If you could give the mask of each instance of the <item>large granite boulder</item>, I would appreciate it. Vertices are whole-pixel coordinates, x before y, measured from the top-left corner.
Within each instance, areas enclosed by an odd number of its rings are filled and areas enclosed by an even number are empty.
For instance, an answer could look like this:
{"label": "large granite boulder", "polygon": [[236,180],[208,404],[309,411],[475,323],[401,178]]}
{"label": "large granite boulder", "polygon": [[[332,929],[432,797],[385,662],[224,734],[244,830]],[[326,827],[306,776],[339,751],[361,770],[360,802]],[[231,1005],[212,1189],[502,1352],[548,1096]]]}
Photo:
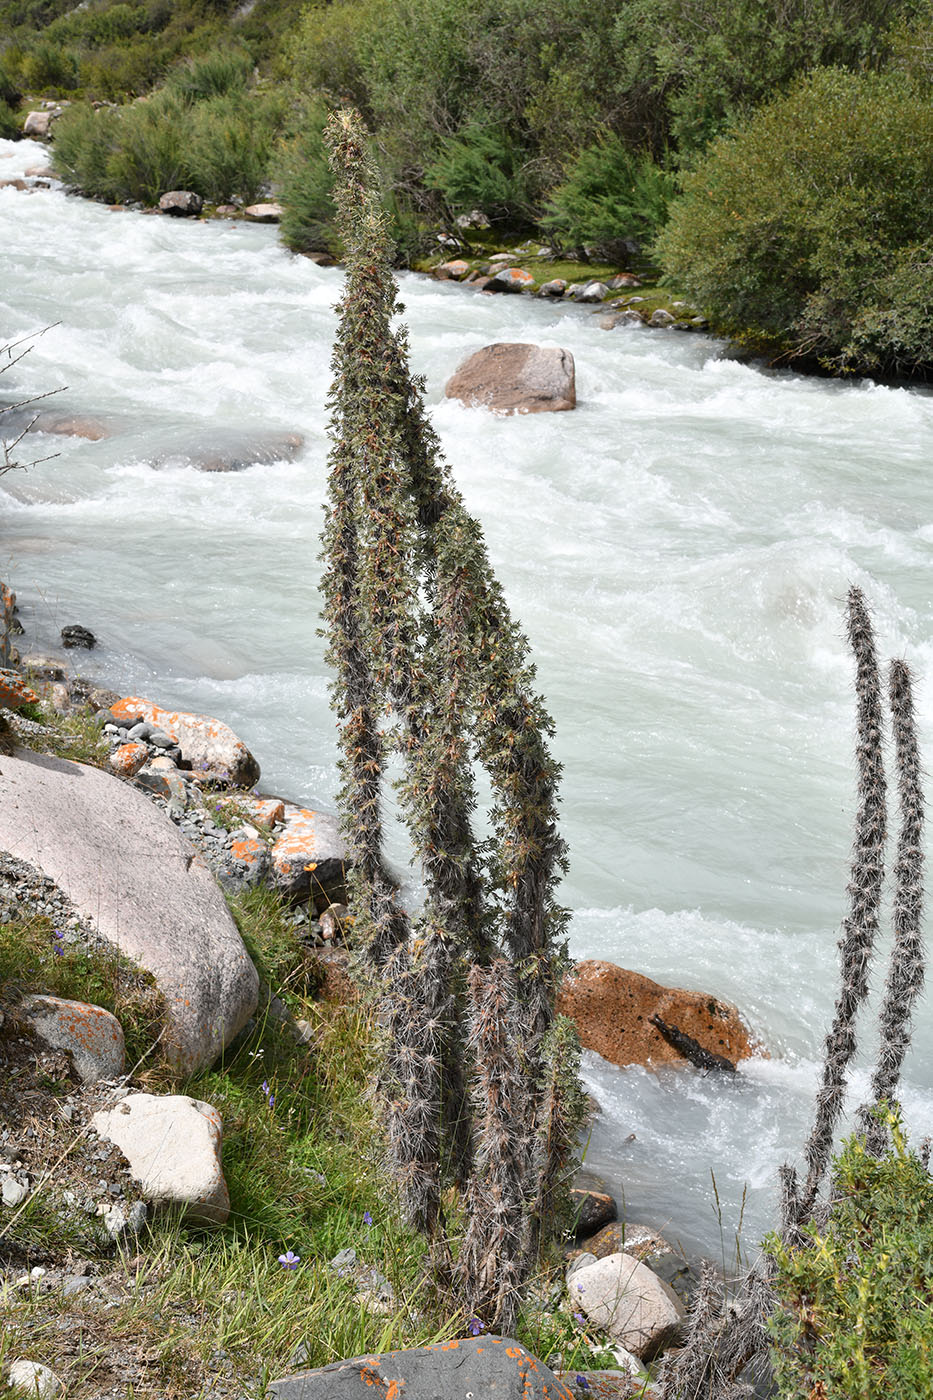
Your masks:
{"label": "large granite boulder", "polygon": [[530,413],[571,410],[576,406],[574,358],[569,351],[559,348],[547,348],[525,343],[496,343],[477,351],[461,364],[447,384],[445,394],[470,406],[482,406],[500,414]]}
{"label": "large granite boulder", "polygon": [[222,1122],[213,1106],[183,1095],[155,1095],[134,1092],[111,1109],[95,1113],[91,1124],[100,1137],[116,1145],[126,1158],[148,1204],[155,1206],[175,1206],[190,1222],[210,1225],[223,1224],[229,1216],[230,1202],[221,1164]]}
{"label": "large granite boulder", "polygon": [[706,994],[663,986],[642,975],[599,959],[579,962],[573,972],[564,979],[558,998],[558,1010],[575,1021],[582,1045],[618,1065],[686,1064],[685,1058],[651,1022],[652,1016],[686,1034],[710,1054],[734,1063],[761,1051],[734,1005]]}
{"label": "large granite boulder", "polygon": [[574,1270],[568,1284],[573,1302],[595,1326],[605,1331],[629,1351],[645,1360],[650,1360],[666,1347],[676,1342],[682,1331],[686,1313],[684,1306],[672,1289],[643,1264],[625,1253],[616,1253]]}
{"label": "large granite boulder", "polygon": [[194,191],[180,190],[172,190],[161,195],[158,206],[161,213],[176,217],[186,217],[199,215],[202,211],[203,203],[201,196]]}
{"label": "large granite boulder", "polygon": [[258,976],[210,870],[163,812],[131,785],[93,767],[21,750],[0,763],[0,848],[38,868],[61,888],[83,918],[96,926],[103,938],[152,974],[166,1001],[167,1026],[161,1049],[184,1072],[211,1064],[254,1013],[258,996]]}
{"label": "large granite boulder", "polygon": [[110,712],[114,722],[122,727],[143,720],[170,737],[180,746],[182,759],[189,763],[198,777],[236,787],[250,788],[260,777],[260,765],[243,743],[227,725],[213,717],[184,712],[169,711],[142,697],[127,696],[114,703]]}
{"label": "large granite boulder", "polygon": [[403,1397],[407,1400],[462,1400],[466,1397],[487,1400],[574,1400],[569,1390],[542,1361],[535,1359],[519,1342],[494,1335],[456,1340],[404,1350],[344,1360],[273,1381],[267,1389],[278,1400],[368,1400],[369,1396]]}

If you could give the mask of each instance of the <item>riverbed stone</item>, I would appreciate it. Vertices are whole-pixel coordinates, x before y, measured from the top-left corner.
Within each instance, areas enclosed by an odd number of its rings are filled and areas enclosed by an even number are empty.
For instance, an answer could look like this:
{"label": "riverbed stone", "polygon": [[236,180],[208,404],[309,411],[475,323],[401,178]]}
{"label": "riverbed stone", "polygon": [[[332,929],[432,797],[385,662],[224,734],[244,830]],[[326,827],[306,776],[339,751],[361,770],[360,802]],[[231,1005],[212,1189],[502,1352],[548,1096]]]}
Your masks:
{"label": "riverbed stone", "polygon": [[38,703],[40,697],[25,682],[20,672],[10,669],[0,669],[0,706],[10,709],[18,709],[28,704]]}
{"label": "riverbed stone", "polygon": [[151,465],[157,469],[164,466],[189,465],[203,472],[238,472],[260,464],[295,460],[306,440],[301,433],[264,428],[248,429],[228,429],[212,424],[209,437],[193,437],[189,434],[171,434],[168,447],[151,458]]}
{"label": "riverbed stone", "polygon": [[160,1049],[185,1073],[212,1063],[255,1011],[259,979],[212,874],[166,815],[133,785],[93,767],[24,750],[0,764],[0,848],[38,868],[60,888],[83,918],[96,927],[102,937],[153,976],[165,999],[167,1026]]}
{"label": "riverbed stone", "polygon": [[90,441],[100,441],[111,436],[112,429],[100,419],[89,415],[49,411],[39,412],[34,431],[50,434],[83,438]]}
{"label": "riverbed stone", "polygon": [[617,1065],[686,1065],[684,1057],[670,1045],[648,1019],[653,1015],[687,1033],[708,1052],[735,1062],[763,1052],[744,1023],[736,1006],[708,994],[663,986],[642,975],[601,960],[584,960],[563,980],[558,999],[558,1009],[575,1021],[582,1045]]}
{"label": "riverbed stone", "polygon": [[598,1260],[614,1253],[624,1252],[643,1263],[647,1258],[673,1253],[673,1248],[665,1238],[649,1227],[641,1224],[616,1220],[605,1225],[594,1235],[584,1240],[581,1246]]}
{"label": "riverbed stone", "polygon": [[157,205],[161,213],[176,217],[187,217],[199,215],[203,207],[203,201],[200,195],[193,191],[181,190],[172,190],[162,194]]}
{"label": "riverbed stone", "polygon": [[575,1173],[570,1189],[570,1197],[575,1236],[582,1237],[590,1235],[603,1225],[617,1218],[617,1202],[608,1189],[607,1183],[601,1178],[582,1168]]}
{"label": "riverbed stone", "polygon": [[297,1373],[272,1382],[268,1391],[279,1400],[365,1400],[372,1395],[413,1400],[464,1400],[464,1396],[493,1400],[573,1400],[569,1389],[543,1364],[514,1339],[492,1336],[458,1339],[431,1345],[337,1361],[326,1366]]}
{"label": "riverbed stone", "polygon": [[45,138],[49,137],[53,115],[51,111],[30,111],[26,116],[23,123],[23,134],[28,137],[39,138]]}
{"label": "riverbed stone", "polygon": [[570,352],[558,347],[548,348],[526,343],[495,343],[477,351],[461,364],[446,385],[445,394],[470,406],[481,406],[503,415],[572,410],[576,404],[574,359]]}
{"label": "riverbed stone", "polygon": [[244,216],[251,221],[266,223],[278,223],[283,213],[282,206],[278,202],[268,201],[246,206],[243,211]]}
{"label": "riverbed stone", "polygon": [[134,777],[146,763],[148,756],[148,747],[142,742],[128,742],[117,747],[109,756],[108,765],[113,772],[122,777]]}
{"label": "riverbed stone", "polygon": [[38,1038],[51,1048],[66,1052],[70,1057],[77,1075],[83,1083],[95,1083],[102,1079],[113,1079],[123,1074],[125,1066],[125,1051],[123,1030],[117,1018],[99,1006],[49,995],[30,995],[17,1006],[17,1016],[26,1022]]}
{"label": "riverbed stone", "polygon": [[313,809],[284,804],[285,817],[283,831],[271,848],[275,884],[282,892],[295,900],[310,897],[317,903],[326,906],[332,902],[332,895],[340,895],[345,887],[348,854],[335,816]]}
{"label": "riverbed stone", "polygon": [[518,293],[531,290],[535,284],[535,279],[532,273],[519,267],[506,267],[494,273],[489,287],[491,291],[511,293]]}
{"label": "riverbed stone", "polygon": [[8,1387],[18,1396],[29,1397],[33,1400],[55,1400],[64,1393],[64,1385],[60,1378],[48,1367],[36,1361],[24,1359],[15,1359],[10,1363],[7,1378]]}
{"label": "riverbed stone", "polygon": [[681,1334],[686,1316],[684,1305],[671,1288],[635,1258],[624,1253],[615,1253],[579,1269],[573,1274],[571,1288],[574,1303],[594,1325],[602,1329],[633,1354],[645,1360],[650,1360],[666,1347],[675,1343]]}
{"label": "riverbed stone", "polygon": [[462,259],[455,259],[437,265],[433,270],[434,277],[440,280],[463,280],[471,270],[468,262]]}
{"label": "riverbed stone", "polygon": [[213,717],[186,712],[165,710],[148,699],[137,696],[124,696],[111,707],[110,713],[115,723],[125,726],[132,720],[144,719],[167,735],[179,745],[184,760],[191,764],[193,772],[204,779],[233,786],[250,787],[258,780],[260,773],[259,764],[243,743],[227,725]]}
{"label": "riverbed stone", "polygon": [[97,1112],[91,1122],[99,1136],[120,1148],[147,1202],[155,1207],[166,1206],[180,1207],[185,1218],[195,1223],[221,1225],[229,1217],[229,1196],[221,1165],[222,1123],[219,1114],[211,1105],[184,1095],[159,1095],[136,1093],[125,1096],[113,1109]]}

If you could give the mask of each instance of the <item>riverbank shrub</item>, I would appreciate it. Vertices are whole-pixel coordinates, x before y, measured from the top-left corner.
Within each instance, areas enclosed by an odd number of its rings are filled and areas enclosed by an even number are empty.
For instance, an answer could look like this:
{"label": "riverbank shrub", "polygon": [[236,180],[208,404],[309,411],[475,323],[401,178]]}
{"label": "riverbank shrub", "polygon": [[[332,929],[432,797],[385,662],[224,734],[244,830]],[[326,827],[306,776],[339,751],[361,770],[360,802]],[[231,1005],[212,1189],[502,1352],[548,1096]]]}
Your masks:
{"label": "riverbank shrub", "polygon": [[298,134],[283,146],[278,157],[276,172],[282,209],[280,236],[286,247],[295,252],[325,252],[335,255],[341,250],[335,222],[336,208],[332,197],[333,177],[323,133],[327,114],[322,104],[311,104],[305,111]]}
{"label": "riverbank shrub", "polygon": [[788,1400],[817,1395],[826,1400],[927,1400],[933,1381],[933,1181],[922,1158],[907,1148],[899,1123],[893,1118],[889,1124],[894,1144],[880,1159],[869,1154],[858,1137],[848,1139],[833,1165],[833,1209],[825,1229],[808,1226],[803,1242],[794,1248],[772,1237],[767,1246],[776,1263],[775,1291],[780,1305],[771,1323],[772,1355],[780,1395]]}
{"label": "riverbank shrub", "polygon": [[565,242],[597,245],[623,255],[626,245],[649,243],[666,222],[668,205],[677,190],[674,175],[655,162],[647,151],[632,151],[614,133],[608,132],[599,142],[584,149],[571,163],[566,178],[551,192],[542,225],[562,237]]}
{"label": "riverbank shrub", "polygon": [[695,170],[684,176],[684,195],[673,204],[668,225],[654,246],[664,272],[723,326],[779,346],[790,358],[805,356],[836,370],[900,373],[933,370],[933,321],[925,315],[932,296],[930,245],[933,238],[933,102],[926,91],[902,73],[856,75],[829,68],[802,79],[788,95],[771,102],[735,133],[717,140]]}

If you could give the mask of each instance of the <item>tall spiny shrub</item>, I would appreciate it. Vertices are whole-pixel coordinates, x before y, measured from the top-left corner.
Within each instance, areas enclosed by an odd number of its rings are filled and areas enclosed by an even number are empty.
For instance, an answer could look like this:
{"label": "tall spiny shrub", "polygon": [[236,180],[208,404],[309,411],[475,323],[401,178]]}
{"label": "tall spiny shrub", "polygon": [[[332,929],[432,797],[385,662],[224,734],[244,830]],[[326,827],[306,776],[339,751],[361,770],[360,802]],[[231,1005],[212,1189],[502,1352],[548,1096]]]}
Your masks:
{"label": "tall spiny shrub", "polygon": [[[765,1352],[769,1342],[768,1321],[775,1309],[776,1255],[802,1247],[812,1226],[833,1218],[834,1198],[822,1202],[818,1196],[829,1171],[834,1133],[842,1113],[848,1073],[856,1048],[855,1019],[868,994],[868,970],[879,927],[887,820],[886,787],[882,747],[882,691],[871,622],[862,592],[853,586],[848,594],[848,635],[856,663],[858,803],[849,892],[849,908],[840,942],[840,988],[833,1023],[825,1043],[822,1083],[817,1098],[813,1125],[805,1150],[808,1174],[801,1186],[791,1165],[781,1169],[781,1222],[775,1247],[756,1261],[730,1304],[712,1276],[704,1277],[693,1311],[687,1344],[663,1362],[658,1378],[662,1400],[730,1400],[742,1392],[740,1378],[745,1366]],[[895,869],[892,952],[879,1021],[881,1043],[871,1085],[872,1100],[858,1111],[857,1128],[867,1151],[878,1158],[888,1146],[888,1128],[880,1111],[893,1102],[910,1036],[910,1013],[923,982],[924,958],[921,934],[923,802],[909,668],[901,661],[890,663],[889,696],[898,777],[900,822]]]}
{"label": "tall spiny shrub", "polygon": [[[579,1122],[577,1052],[571,1027],[553,1016],[554,993],[565,962],[564,915],[554,900],[565,857],[557,826],[557,766],[547,750],[550,719],[535,690],[525,640],[511,617],[489,563],[480,531],[453,485],[424,411],[422,383],[409,373],[406,336],[390,324],[397,305],[386,226],[357,114],[342,110],[327,127],[348,269],[334,358],[325,606],[343,748],[343,808],[371,971],[381,977],[380,1015],[387,1038],[381,1082],[393,1166],[410,1219],[431,1237],[435,1268],[489,1327],[512,1326],[520,1290],[559,1202]],[[425,888],[424,908],[412,918],[401,908],[383,867],[380,804],[389,747],[402,756],[400,796]],[[469,1214],[467,1238],[455,1264],[446,1237],[441,1192],[452,1181],[460,1184]],[[493,842],[479,843],[472,826],[477,761],[489,774],[493,793]]]}

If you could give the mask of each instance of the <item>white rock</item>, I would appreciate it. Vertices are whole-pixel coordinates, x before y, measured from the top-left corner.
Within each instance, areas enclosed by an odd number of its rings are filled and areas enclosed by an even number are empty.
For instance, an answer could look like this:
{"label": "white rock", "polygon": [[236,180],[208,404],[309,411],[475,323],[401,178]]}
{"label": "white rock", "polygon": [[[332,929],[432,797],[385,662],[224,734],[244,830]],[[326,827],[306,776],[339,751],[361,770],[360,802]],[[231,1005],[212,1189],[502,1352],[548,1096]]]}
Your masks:
{"label": "white rock", "polygon": [[154,1206],[180,1206],[186,1219],[208,1224],[224,1224],[229,1214],[229,1196],[221,1165],[222,1122],[214,1107],[183,1095],[161,1096],[139,1093],[128,1095],[115,1109],[96,1113],[91,1124],[101,1137],[117,1145],[128,1160],[131,1172],[147,1200]]}
{"label": "white rock", "polygon": [[28,112],[23,125],[23,132],[25,136],[40,137],[48,137],[52,118],[51,112]]}
{"label": "white rock", "polygon": [[12,1362],[9,1368],[8,1385],[23,1395],[34,1397],[38,1400],[52,1400],[63,1393],[64,1387],[62,1382],[51,1369],[40,1363],[28,1360],[20,1359]]}
{"label": "white rock", "polygon": [[3,1179],[1,1197],[4,1206],[14,1208],[22,1203],[29,1194],[29,1187],[12,1177],[8,1176]]}
{"label": "white rock", "polygon": [[577,1270],[573,1276],[571,1291],[575,1303],[595,1325],[605,1330],[613,1340],[643,1359],[650,1359],[674,1339],[686,1316],[683,1304],[671,1288],[636,1259],[623,1253],[615,1253]]}

